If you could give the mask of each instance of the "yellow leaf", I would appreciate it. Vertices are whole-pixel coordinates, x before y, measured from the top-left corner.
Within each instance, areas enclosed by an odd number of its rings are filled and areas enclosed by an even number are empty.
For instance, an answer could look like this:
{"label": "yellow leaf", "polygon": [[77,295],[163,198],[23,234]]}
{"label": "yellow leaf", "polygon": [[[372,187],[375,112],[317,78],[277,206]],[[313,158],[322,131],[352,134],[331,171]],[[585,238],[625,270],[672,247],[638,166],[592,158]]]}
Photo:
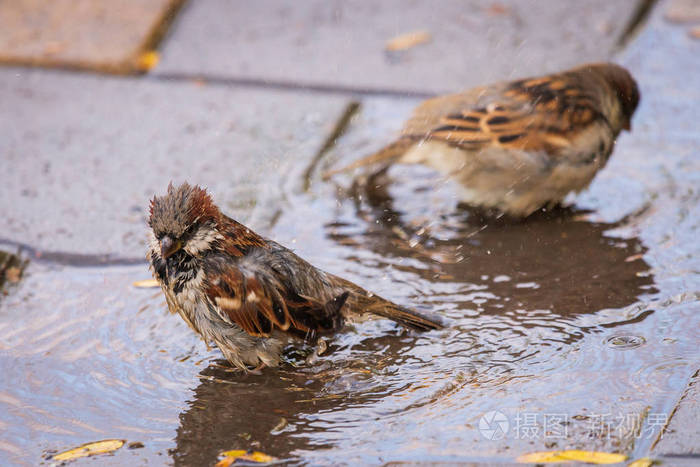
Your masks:
{"label": "yellow leaf", "polygon": [[139,288],[146,288],[159,287],[159,283],[154,279],[144,279],[146,280],[141,280],[133,282],[132,286]]}
{"label": "yellow leaf", "polygon": [[257,451],[235,450],[221,452],[220,456],[225,456],[222,460],[217,463],[215,467],[228,467],[238,460],[241,460],[250,463],[261,463],[261,464],[273,462],[277,460],[276,458]]}
{"label": "yellow leaf", "polygon": [[653,460],[649,458],[643,458],[636,460],[628,464],[628,467],[651,467],[653,464]]}
{"label": "yellow leaf", "polygon": [[138,57],[137,66],[140,71],[148,71],[154,68],[158,64],[159,60],[159,54],[155,51],[145,51]]}
{"label": "yellow leaf", "polygon": [[386,51],[399,51],[408,49],[423,43],[429,42],[431,39],[431,35],[426,31],[416,31],[400,35],[393,38],[386,43]]}
{"label": "yellow leaf", "polygon": [[575,461],[596,464],[612,464],[621,462],[628,458],[623,454],[591,451],[573,450],[560,451],[536,452],[523,455],[518,457],[516,461],[520,463],[562,463],[570,461]]}
{"label": "yellow leaf", "polygon": [[62,461],[67,461],[82,457],[108,453],[112,452],[122,447],[126,440],[112,439],[108,439],[84,444],[75,448],[62,452],[53,456],[51,460]]}

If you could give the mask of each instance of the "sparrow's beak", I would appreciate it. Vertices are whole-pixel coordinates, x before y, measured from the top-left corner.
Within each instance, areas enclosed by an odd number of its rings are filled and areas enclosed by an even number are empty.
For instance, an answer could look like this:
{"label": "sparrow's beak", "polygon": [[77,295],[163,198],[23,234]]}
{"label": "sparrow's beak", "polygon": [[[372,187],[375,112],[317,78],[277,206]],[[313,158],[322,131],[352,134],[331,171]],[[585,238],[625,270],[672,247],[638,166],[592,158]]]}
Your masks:
{"label": "sparrow's beak", "polygon": [[166,259],[172,255],[179,250],[183,246],[179,240],[173,241],[171,237],[165,236],[160,240],[161,248],[161,255],[163,259]]}

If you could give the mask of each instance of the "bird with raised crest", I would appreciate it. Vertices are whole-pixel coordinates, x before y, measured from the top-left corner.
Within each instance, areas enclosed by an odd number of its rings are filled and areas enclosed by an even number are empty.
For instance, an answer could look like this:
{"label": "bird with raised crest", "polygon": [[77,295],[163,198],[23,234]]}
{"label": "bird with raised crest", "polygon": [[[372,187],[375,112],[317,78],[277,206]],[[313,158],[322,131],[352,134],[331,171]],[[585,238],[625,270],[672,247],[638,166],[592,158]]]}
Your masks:
{"label": "bird with raised crest", "polygon": [[637,84],[626,69],[610,63],[584,65],[570,70],[550,75],[494,84],[460,93],[428,99],[418,106],[404,126],[398,139],[382,149],[341,169],[327,172],[324,177],[366,166],[378,174],[393,164],[425,164],[460,184],[462,201],[467,205],[516,217],[526,217],[538,209],[557,205],[571,192],[579,192],[588,186],[598,171],[606,165],[618,135],[623,129],[630,130],[630,122],[640,98]]}
{"label": "bird with raised crest", "polygon": [[351,282],[316,268],[286,248],[261,236],[222,213],[204,189],[185,183],[176,187],[171,184],[164,196],[155,196],[150,204],[148,261],[153,274],[163,290],[169,310],[180,315],[188,325],[208,343],[213,341],[233,365],[245,371],[259,371],[266,366],[278,366],[284,346],[295,341],[304,341],[313,345],[320,336],[338,332],[346,320],[366,315],[388,318],[406,327],[418,330],[440,329],[443,325],[440,317],[401,306],[369,292]]}

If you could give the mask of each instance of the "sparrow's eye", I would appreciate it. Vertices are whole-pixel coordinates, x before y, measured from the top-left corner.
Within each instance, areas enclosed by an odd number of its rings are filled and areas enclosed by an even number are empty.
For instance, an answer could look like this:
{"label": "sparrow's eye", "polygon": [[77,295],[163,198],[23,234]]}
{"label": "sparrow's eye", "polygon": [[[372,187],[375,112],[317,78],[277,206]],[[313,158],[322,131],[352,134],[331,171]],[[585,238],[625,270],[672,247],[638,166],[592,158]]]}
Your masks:
{"label": "sparrow's eye", "polygon": [[181,236],[183,239],[191,237],[195,232],[197,230],[195,224],[191,224],[193,225],[188,226]]}

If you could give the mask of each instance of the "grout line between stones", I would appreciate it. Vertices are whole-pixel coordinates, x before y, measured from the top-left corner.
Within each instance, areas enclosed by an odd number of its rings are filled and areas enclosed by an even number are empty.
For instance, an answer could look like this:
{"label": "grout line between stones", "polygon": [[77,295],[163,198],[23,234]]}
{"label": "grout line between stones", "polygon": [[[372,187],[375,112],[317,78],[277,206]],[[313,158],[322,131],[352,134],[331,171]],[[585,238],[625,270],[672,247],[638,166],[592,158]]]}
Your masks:
{"label": "grout line between stones", "polygon": [[291,81],[277,80],[272,80],[261,78],[251,78],[231,76],[227,77],[203,74],[174,73],[149,74],[144,78],[155,81],[177,82],[182,81],[198,81],[208,84],[224,86],[233,86],[290,91],[296,91],[359,97],[385,97],[408,98],[427,98],[434,97],[437,93],[417,90],[400,90],[384,88],[358,88],[350,86],[328,84],[308,84]]}
{"label": "grout line between stones", "polygon": [[10,249],[15,249],[16,253],[30,260],[45,263],[82,267],[103,266],[121,266],[142,264],[146,264],[145,254],[144,258],[128,257],[122,257],[109,254],[84,254],[56,251],[48,251],[35,248],[27,244],[6,239],[0,238],[0,245],[6,252]]}
{"label": "grout line between stones", "polygon": [[637,6],[632,15],[627,25],[620,36],[615,43],[611,52],[612,52],[613,57],[619,53],[630,43],[645,24],[658,0],[639,0]]}
{"label": "grout line between stones", "polygon": [[334,147],[337,141],[344,133],[347,129],[352,118],[356,114],[360,107],[359,101],[352,101],[348,103],[333,129],[326,139],[321,147],[316,154],[303,174],[303,191],[306,192],[310,191],[312,177],[318,165],[329,151]]}
{"label": "grout line between stones", "polygon": [[698,379],[700,376],[700,369],[696,369],[696,371],[690,376],[679,397],[677,397],[672,409],[669,414],[664,425],[659,431],[657,436],[651,444],[648,450],[653,451],[658,443],[660,442],[667,430],[673,418],[679,409],[681,404],[687,396],[690,391],[692,386],[697,383]]}

